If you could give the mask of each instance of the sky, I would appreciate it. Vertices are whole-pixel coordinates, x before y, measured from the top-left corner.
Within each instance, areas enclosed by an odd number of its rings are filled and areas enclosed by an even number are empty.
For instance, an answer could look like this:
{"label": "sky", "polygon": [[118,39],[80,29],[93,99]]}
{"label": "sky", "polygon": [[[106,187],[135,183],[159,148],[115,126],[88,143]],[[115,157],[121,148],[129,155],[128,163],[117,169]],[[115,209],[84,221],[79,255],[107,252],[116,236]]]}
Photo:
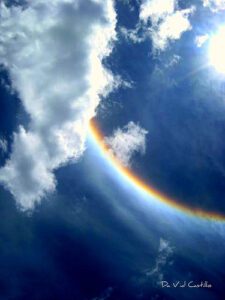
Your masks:
{"label": "sky", "polygon": [[[0,299],[75,299],[79,300],[186,299],[224,299],[224,274],[225,158],[224,154],[225,114],[224,96],[225,88],[224,30],[225,2],[221,0],[180,1],[176,0],[86,0],[18,1],[2,0],[0,4],[0,190]],[[158,193],[148,193],[126,174],[132,174]],[[213,287],[207,288],[180,287],[182,282],[197,284],[206,281]],[[177,288],[164,288],[161,282],[179,283]],[[173,205],[163,199],[172,199]],[[101,139],[95,137],[97,129]]]}

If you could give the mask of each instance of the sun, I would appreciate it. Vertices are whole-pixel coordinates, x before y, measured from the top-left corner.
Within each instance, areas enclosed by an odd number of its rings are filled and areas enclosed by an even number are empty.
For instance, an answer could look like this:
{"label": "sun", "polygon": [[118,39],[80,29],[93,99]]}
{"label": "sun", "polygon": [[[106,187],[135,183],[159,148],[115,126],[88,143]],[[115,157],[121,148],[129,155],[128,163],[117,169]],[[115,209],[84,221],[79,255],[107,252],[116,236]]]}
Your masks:
{"label": "sun", "polygon": [[210,64],[219,72],[225,74],[225,26],[224,26],[220,28],[216,34],[211,37],[209,45],[209,56]]}

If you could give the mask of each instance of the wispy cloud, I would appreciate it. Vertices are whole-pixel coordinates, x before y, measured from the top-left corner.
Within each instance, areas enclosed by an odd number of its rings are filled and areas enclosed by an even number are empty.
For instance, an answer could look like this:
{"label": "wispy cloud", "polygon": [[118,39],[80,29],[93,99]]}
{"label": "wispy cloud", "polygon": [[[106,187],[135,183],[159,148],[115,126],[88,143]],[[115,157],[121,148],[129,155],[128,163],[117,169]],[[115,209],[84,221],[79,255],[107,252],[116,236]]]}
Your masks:
{"label": "wispy cloud", "polygon": [[159,248],[158,251],[158,255],[155,262],[155,266],[151,269],[146,271],[145,273],[147,277],[152,277],[156,278],[157,284],[161,282],[164,278],[163,270],[167,265],[172,263],[172,257],[174,252],[174,248],[170,243],[170,242],[162,238],[160,238]]}
{"label": "wispy cloud", "polygon": [[6,153],[8,148],[8,144],[6,140],[2,138],[0,138],[0,150],[2,153]]}
{"label": "wispy cloud", "polygon": [[24,210],[31,209],[47,194],[55,190],[56,184],[54,170],[72,160],[77,160],[84,150],[89,121],[95,114],[95,110],[100,101],[99,94],[107,94],[114,86],[112,74],[102,65],[102,59],[110,53],[115,35],[116,16],[112,0],[101,1],[91,0],[55,0],[50,1],[38,0],[28,2],[26,8],[15,6],[7,7],[4,0],[0,4],[0,29],[1,33],[0,42],[0,62],[9,72],[13,86],[18,93],[25,109],[31,120],[28,131],[22,125],[14,135],[14,139],[11,156],[4,167],[0,169],[0,181],[14,196],[19,206]]}
{"label": "wispy cloud", "polygon": [[91,300],[106,300],[110,299],[110,298],[112,294],[114,289],[112,288],[114,287],[109,287],[105,289],[99,297],[96,297]]}
{"label": "wispy cloud", "polygon": [[136,27],[133,29],[128,29],[125,27],[121,26],[120,29],[120,34],[124,37],[129,41],[133,42],[134,43],[140,43],[144,41],[146,39],[147,35],[146,31],[141,32],[141,30],[142,28],[140,23],[138,23]]}
{"label": "wispy cloud", "polygon": [[129,122],[126,126],[121,129],[119,128],[115,130],[112,136],[108,137],[105,138],[105,143],[109,146],[110,150],[115,157],[125,166],[130,166],[132,162],[132,158],[133,154],[139,152],[143,154],[145,151],[146,139],[147,131],[138,125],[133,122]]}

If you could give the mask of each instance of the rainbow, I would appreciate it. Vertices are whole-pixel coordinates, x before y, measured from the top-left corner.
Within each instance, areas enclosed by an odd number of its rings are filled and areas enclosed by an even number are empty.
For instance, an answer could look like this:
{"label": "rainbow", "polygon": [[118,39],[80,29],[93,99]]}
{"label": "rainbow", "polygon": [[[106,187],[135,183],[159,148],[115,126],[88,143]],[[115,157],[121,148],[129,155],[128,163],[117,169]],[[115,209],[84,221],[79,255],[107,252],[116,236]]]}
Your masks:
{"label": "rainbow", "polygon": [[204,219],[216,221],[225,221],[225,216],[221,214],[214,212],[204,210],[186,205],[180,203],[175,200],[168,197],[147,183],[141,178],[135,174],[128,168],[122,165],[111,152],[108,147],[104,142],[104,137],[97,124],[95,120],[91,119],[89,128],[91,136],[92,136],[106,158],[114,165],[118,172],[119,172],[131,183],[139,189],[160,202],[188,215]]}

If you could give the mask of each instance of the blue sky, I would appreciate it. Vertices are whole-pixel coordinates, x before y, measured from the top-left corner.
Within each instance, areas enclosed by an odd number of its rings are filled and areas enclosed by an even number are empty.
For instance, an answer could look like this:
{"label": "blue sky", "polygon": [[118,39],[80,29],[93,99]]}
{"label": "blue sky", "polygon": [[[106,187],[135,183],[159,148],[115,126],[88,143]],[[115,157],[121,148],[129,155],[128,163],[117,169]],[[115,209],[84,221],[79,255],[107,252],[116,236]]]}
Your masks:
{"label": "blue sky", "polygon": [[[80,300],[185,299],[223,299],[224,257],[224,223],[189,217],[142,192],[122,175],[104,155],[88,129],[90,119],[94,116],[113,153],[135,173],[165,194],[184,204],[225,214],[224,192],[225,135],[224,75],[212,63],[209,56],[212,38],[223,24],[225,4],[218,0],[180,1],[166,0],[162,3],[154,0],[83,1],[55,0],[49,2],[39,0],[35,1],[2,1],[0,5],[1,30],[0,47],[0,92],[1,96],[0,125],[0,243],[0,299],[76,299]],[[207,280],[213,284],[214,290],[162,289],[159,283],[163,280]]]}
{"label": "blue sky", "polygon": [[[224,191],[224,150],[223,138],[224,132],[224,77],[216,71],[209,63],[209,41],[198,47],[195,43],[196,37],[208,34],[212,36],[215,31],[221,26],[223,12],[213,13],[209,8],[203,8],[200,1],[191,3],[181,4],[180,7],[185,8],[195,5],[196,12],[190,16],[192,30],[184,32],[180,39],[169,44],[166,50],[156,54],[152,54],[152,40],[147,38],[140,43],[135,43],[121,35],[108,61],[113,70],[133,82],[133,88],[127,89],[120,89],[109,95],[102,105],[109,106],[108,111],[99,109],[98,117],[103,131],[108,135],[116,128],[124,126],[131,120],[138,123],[148,131],[145,157],[139,157],[134,162],[133,167],[137,173],[148,180],[161,190],[185,203],[190,203],[207,209],[220,211],[224,209],[224,201],[217,200],[218,208],[215,207],[214,199],[222,199]],[[134,29],[139,21],[137,10],[127,11],[127,6],[119,2],[118,7],[118,28]],[[114,111],[110,106],[110,102],[114,103]]]}

